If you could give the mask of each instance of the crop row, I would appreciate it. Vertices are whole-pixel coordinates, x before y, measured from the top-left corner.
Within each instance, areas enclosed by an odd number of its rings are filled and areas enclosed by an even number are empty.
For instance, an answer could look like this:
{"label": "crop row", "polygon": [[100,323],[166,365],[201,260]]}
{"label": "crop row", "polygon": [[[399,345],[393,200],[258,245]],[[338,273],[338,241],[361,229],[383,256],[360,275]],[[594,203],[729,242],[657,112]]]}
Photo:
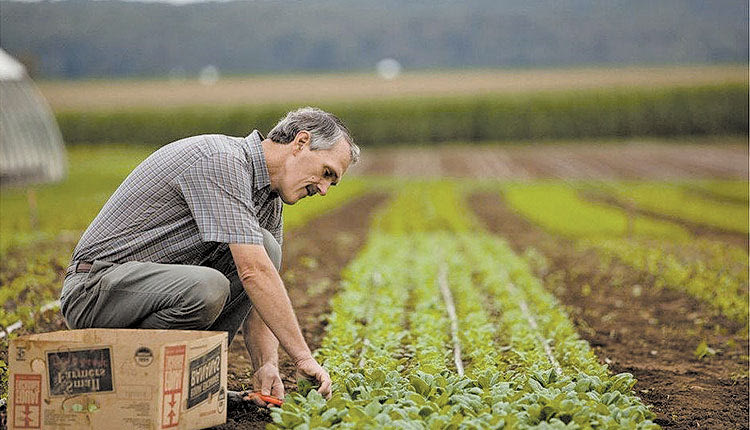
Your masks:
{"label": "crop row", "polygon": [[[625,205],[631,205],[638,208],[729,231],[748,234],[748,203],[734,203],[727,201],[722,202],[692,192],[684,186],[680,184],[645,182],[629,182],[604,187],[605,191],[613,196]],[[747,182],[743,181],[738,182],[747,192]]]}
{"label": "crop row", "polygon": [[717,311],[730,318],[746,324],[748,312],[747,251],[722,243],[699,239],[686,240],[691,236],[678,225],[630,213],[623,209],[587,201],[581,198],[574,186],[557,183],[541,183],[537,184],[519,184],[505,187],[503,194],[510,207],[522,215],[550,232],[574,239],[579,247],[596,249],[606,270],[614,258],[634,269],[652,275],[656,287],[666,287],[684,292],[715,307]]}
{"label": "crop row", "polygon": [[687,246],[683,244],[672,244],[661,242],[604,239],[597,241],[581,240],[580,246],[596,249],[600,256],[603,270],[607,270],[612,260],[616,259],[639,271],[651,274],[654,279],[654,286],[658,288],[666,287],[679,290],[714,306],[719,313],[731,319],[747,325],[749,312],[748,279],[748,254],[744,250],[705,240],[696,240]]}
{"label": "crop row", "polygon": [[559,182],[540,182],[523,184],[510,184],[503,187],[503,195],[510,206],[527,218],[549,231],[563,236],[575,238],[580,237],[652,237],[676,239],[689,239],[689,233],[681,227],[669,222],[656,220],[652,218],[627,212],[621,209],[598,203],[585,201],[580,197],[578,189],[572,185]]}
{"label": "crop row", "polygon": [[396,188],[398,191],[386,210],[382,211],[373,219],[372,226],[373,230],[389,232],[395,234],[430,231],[449,231],[462,232],[476,229],[476,222],[468,209],[458,197],[457,186],[453,181],[411,181],[406,187],[402,184],[390,184],[391,188]]}
{"label": "crop row", "polygon": [[[317,353],[334,378],[334,395],[327,403],[314,390],[290,395],[282,409],[273,413],[276,428],[493,428],[590,426],[605,428],[657,428],[649,419],[651,412],[630,392],[635,380],[628,374],[611,376],[597,361],[587,344],[578,338],[572,326],[553,298],[532,275],[525,261],[514,254],[505,242],[474,229],[471,219],[460,220],[464,209],[449,185],[433,184],[430,194],[404,188],[390,208],[376,218],[367,246],[344,271],[341,291],[333,300],[326,337]],[[413,218],[411,223],[383,222],[389,218]],[[423,210],[407,205],[408,195],[417,200]]]}
{"label": "crop row", "polygon": [[687,188],[704,192],[711,196],[741,203],[747,204],[750,196],[749,189],[749,185],[748,181],[716,180],[704,180],[702,181],[697,181],[686,184]]}
{"label": "crop row", "polygon": [[[431,143],[443,141],[484,141],[596,137],[657,136],[700,134],[746,134],[748,129],[747,84],[726,84],[696,87],[681,87],[657,89],[606,89],[515,95],[508,94],[433,98],[402,98],[394,100],[327,103],[320,106],[339,115],[349,127],[359,142],[366,145],[388,145],[402,143]],[[104,142],[126,142],[162,145],[186,136],[207,133],[246,135],[249,126],[268,131],[284,113],[296,106],[282,105],[163,109],[125,110],[106,112],[63,112],[56,115],[66,143]]]}

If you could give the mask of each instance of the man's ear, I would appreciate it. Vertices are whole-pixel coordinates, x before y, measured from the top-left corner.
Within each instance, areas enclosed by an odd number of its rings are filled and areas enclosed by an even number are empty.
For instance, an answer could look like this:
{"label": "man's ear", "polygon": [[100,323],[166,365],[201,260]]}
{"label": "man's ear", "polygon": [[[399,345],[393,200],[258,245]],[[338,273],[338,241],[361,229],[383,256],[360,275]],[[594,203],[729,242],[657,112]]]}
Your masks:
{"label": "man's ear", "polygon": [[310,141],[310,132],[303,130],[298,132],[293,142],[295,152],[301,151],[305,146],[309,145]]}

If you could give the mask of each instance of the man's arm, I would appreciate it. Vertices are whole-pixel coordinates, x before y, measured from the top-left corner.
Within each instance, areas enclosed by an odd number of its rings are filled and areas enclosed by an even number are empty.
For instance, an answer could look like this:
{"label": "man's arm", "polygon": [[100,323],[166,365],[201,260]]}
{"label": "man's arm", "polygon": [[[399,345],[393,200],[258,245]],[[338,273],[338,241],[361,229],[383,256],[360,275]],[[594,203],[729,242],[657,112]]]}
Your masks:
{"label": "man's arm", "polygon": [[314,378],[320,383],[319,393],[330,397],[331,380],[329,375],[317,362],[312,356],[311,352],[304,339],[282,280],[279,274],[274,267],[262,245],[240,244],[230,244],[229,246],[244,288],[253,304],[255,310],[294,362],[298,371],[302,376]]}
{"label": "man's arm", "polygon": [[278,349],[279,343],[277,339],[263,321],[254,306],[243,325],[243,332],[245,344],[250,355],[252,364],[255,370],[266,364],[271,364],[278,367]]}
{"label": "man's arm", "polygon": [[[245,344],[250,355],[254,371],[253,380],[254,389],[259,391],[264,395],[269,395],[281,399],[285,396],[283,383],[280,377],[278,367],[278,341],[253,307],[243,325],[243,333]],[[265,402],[254,396],[253,401],[260,406],[268,406]]]}

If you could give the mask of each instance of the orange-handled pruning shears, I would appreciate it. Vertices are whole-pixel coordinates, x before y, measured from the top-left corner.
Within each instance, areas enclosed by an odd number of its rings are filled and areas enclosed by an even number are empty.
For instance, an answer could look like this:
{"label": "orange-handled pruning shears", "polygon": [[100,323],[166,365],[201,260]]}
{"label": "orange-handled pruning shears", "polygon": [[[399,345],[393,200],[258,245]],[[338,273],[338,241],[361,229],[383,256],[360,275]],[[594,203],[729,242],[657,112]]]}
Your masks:
{"label": "orange-handled pruning shears", "polygon": [[254,397],[265,402],[278,406],[282,406],[283,402],[281,399],[271,396],[261,394],[258,390],[254,392],[248,392],[244,393],[243,397],[247,396],[248,397],[252,398]]}

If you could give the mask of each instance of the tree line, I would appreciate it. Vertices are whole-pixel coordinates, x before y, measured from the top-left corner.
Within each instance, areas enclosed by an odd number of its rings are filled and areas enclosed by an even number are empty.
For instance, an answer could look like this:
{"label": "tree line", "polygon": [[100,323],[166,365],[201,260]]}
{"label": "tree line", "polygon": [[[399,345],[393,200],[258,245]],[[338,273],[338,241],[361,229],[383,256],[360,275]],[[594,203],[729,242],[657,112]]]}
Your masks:
{"label": "tree line", "polygon": [[660,0],[656,2],[648,0],[478,0],[455,2],[445,0],[381,1],[354,0],[209,2],[180,5],[113,0],[75,0],[24,2],[2,0],[0,4],[0,45],[27,65],[35,76],[62,78],[104,77],[193,76],[209,63],[225,73],[264,73],[298,71],[371,70],[380,59],[392,57],[407,69],[472,67],[551,67],[576,65],[709,63],[746,62],[748,57],[748,2],[731,0]]}

